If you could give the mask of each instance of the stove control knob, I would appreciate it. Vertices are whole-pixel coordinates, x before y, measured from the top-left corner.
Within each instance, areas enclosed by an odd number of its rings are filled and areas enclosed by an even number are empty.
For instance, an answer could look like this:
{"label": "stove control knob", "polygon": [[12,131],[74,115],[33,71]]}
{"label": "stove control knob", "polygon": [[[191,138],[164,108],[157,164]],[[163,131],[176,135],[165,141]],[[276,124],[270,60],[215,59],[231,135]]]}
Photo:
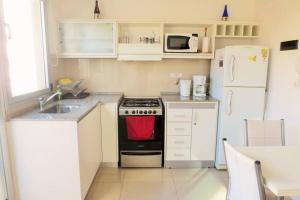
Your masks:
{"label": "stove control knob", "polygon": [[135,111],[132,111],[132,114],[135,114]]}
{"label": "stove control knob", "polygon": [[129,114],[128,110],[125,110],[125,114]]}
{"label": "stove control knob", "polygon": [[144,114],[147,114],[147,110],[146,111],[145,109]]}
{"label": "stove control knob", "polygon": [[149,109],[148,114],[152,114],[152,111],[150,110]]}
{"label": "stove control knob", "polygon": [[153,113],[154,114],[156,114],[158,112],[154,110]]}
{"label": "stove control knob", "polygon": [[141,110],[140,109],[139,114],[143,114],[143,111]]}

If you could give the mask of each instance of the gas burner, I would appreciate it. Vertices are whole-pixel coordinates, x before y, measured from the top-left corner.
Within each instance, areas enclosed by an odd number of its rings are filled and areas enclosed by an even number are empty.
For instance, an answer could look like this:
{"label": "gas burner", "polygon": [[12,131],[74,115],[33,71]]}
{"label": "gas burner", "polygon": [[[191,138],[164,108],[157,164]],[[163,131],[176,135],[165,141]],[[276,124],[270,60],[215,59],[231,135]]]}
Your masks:
{"label": "gas burner", "polygon": [[123,106],[126,107],[158,107],[159,105],[159,100],[157,99],[125,99],[123,103]]}
{"label": "gas burner", "polygon": [[162,113],[162,104],[160,99],[158,98],[124,98],[121,103],[119,109],[119,115],[161,115]]}

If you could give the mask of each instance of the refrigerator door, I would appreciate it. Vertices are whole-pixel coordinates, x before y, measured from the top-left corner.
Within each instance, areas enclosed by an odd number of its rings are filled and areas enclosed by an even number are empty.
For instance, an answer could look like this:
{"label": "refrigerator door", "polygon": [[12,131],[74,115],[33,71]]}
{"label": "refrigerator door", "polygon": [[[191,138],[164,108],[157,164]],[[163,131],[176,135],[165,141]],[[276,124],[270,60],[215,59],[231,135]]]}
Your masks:
{"label": "refrigerator door", "polygon": [[255,46],[233,46],[225,48],[224,61],[224,86],[235,87],[266,87],[267,74],[268,68],[268,56],[269,52],[268,48],[259,47]]}
{"label": "refrigerator door", "polygon": [[230,144],[240,146],[245,145],[245,136],[246,136],[245,132],[244,119],[263,119],[264,110],[265,94],[265,88],[251,88],[229,87],[225,87],[223,93],[223,99],[221,103],[220,109],[219,120],[218,135],[217,154],[216,166],[218,169],[218,165],[224,165],[225,163],[224,152],[222,140],[223,138],[227,138],[227,139]]}

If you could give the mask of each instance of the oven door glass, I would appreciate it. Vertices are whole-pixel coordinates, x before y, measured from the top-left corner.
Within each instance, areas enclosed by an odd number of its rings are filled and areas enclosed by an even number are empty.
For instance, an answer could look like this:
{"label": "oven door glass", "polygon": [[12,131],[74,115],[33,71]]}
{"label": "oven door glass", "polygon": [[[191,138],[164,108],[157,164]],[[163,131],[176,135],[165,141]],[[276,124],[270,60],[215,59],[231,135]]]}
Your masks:
{"label": "oven door glass", "polygon": [[129,145],[133,145],[137,143],[151,144],[157,142],[161,143],[163,141],[164,131],[164,119],[163,115],[153,115],[149,116],[119,116],[119,142],[120,144]]}
{"label": "oven door glass", "polygon": [[189,44],[190,37],[184,36],[168,36],[167,41],[167,48],[170,50],[185,50],[190,49]]}

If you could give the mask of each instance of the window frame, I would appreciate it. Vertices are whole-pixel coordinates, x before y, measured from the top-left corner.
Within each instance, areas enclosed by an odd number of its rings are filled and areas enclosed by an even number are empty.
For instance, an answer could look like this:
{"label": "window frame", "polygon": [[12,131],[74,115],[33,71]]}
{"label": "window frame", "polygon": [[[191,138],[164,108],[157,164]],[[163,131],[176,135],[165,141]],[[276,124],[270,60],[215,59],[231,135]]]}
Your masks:
{"label": "window frame", "polygon": [[[40,8],[42,21],[41,23],[42,35],[44,50],[43,55],[44,53],[44,63],[45,79],[47,87],[43,89],[21,95],[16,96],[12,96],[11,84],[9,76],[9,64],[7,60],[2,64],[4,64],[5,76],[4,80],[6,81],[6,96],[7,106],[9,107],[14,106],[14,105],[25,101],[34,99],[44,95],[50,92],[51,90],[51,86],[49,68],[49,63],[48,54],[49,50],[47,36],[47,24],[46,1],[44,0],[39,0],[40,2]],[[8,40],[7,39],[5,35],[4,37],[4,41]],[[3,25],[5,25],[5,21],[3,21]]]}

